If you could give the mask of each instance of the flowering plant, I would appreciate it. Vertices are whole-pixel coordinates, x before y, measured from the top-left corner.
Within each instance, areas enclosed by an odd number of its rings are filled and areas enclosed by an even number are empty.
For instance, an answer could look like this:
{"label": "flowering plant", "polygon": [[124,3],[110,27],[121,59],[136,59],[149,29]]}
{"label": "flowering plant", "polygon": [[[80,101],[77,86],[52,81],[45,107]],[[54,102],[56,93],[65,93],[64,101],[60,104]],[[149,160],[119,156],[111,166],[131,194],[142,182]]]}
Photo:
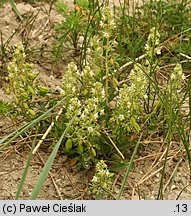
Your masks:
{"label": "flowering plant", "polygon": [[90,184],[90,188],[89,188],[92,194],[94,195],[96,199],[106,199],[111,193],[112,195],[112,190],[113,176],[114,174],[109,172],[107,166],[103,160],[100,160],[96,165],[96,169],[95,174],[92,179]]}
{"label": "flowering plant", "polygon": [[12,93],[14,95],[14,99],[13,104],[15,108],[17,115],[20,114],[27,116],[25,117],[34,118],[36,115],[36,110],[34,110],[38,107],[33,103],[34,98],[38,96],[44,96],[49,92],[48,88],[42,85],[36,80],[38,75],[34,70],[32,65],[26,62],[26,56],[23,44],[22,43],[18,43],[15,47],[12,61],[9,63],[8,68],[8,78],[9,84],[6,89],[8,93]]}

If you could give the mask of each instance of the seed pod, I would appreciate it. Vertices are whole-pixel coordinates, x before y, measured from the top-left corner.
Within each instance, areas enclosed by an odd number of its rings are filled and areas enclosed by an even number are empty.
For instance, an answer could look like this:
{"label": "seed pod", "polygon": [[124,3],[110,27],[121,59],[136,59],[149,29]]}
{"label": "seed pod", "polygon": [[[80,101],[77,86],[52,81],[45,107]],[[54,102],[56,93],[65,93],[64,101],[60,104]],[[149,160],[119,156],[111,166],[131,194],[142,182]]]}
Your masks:
{"label": "seed pod", "polygon": [[134,127],[137,132],[141,131],[140,130],[140,127],[136,121],[134,117],[131,117],[130,122],[130,124]]}
{"label": "seed pod", "polygon": [[29,108],[28,104],[24,102],[23,105],[23,106],[27,111]]}
{"label": "seed pod", "polygon": [[44,96],[48,93],[49,89],[45,86],[38,86],[39,94],[42,96]]}
{"label": "seed pod", "polygon": [[79,154],[82,154],[84,152],[84,148],[83,143],[81,140],[78,144],[78,148],[77,149]]}
{"label": "seed pod", "polygon": [[30,109],[27,111],[29,112],[31,116],[35,116],[36,114],[34,110]]}
{"label": "seed pod", "polygon": [[113,78],[113,83],[115,88],[117,88],[119,84],[117,79],[115,78]]}
{"label": "seed pod", "polygon": [[73,143],[72,144],[72,139],[68,139],[65,144],[65,148],[66,152],[68,152],[72,149]]}
{"label": "seed pod", "polygon": [[21,93],[25,93],[26,95],[26,90],[24,88],[20,87],[19,90]]}
{"label": "seed pod", "polygon": [[15,102],[18,106],[19,103],[19,100],[16,96],[15,101]]}
{"label": "seed pod", "polygon": [[23,82],[26,82],[26,77],[25,76],[21,74],[20,77]]}
{"label": "seed pod", "polygon": [[41,91],[43,93],[47,93],[49,90],[50,89],[45,86],[39,85],[38,87],[39,91]]}
{"label": "seed pod", "polygon": [[90,152],[91,156],[96,157],[96,152],[94,148],[92,147],[90,147]]}
{"label": "seed pod", "polygon": [[66,135],[69,136],[73,133],[73,131],[70,126],[66,131]]}
{"label": "seed pod", "polygon": [[27,74],[29,79],[32,80],[34,80],[35,79],[37,75],[30,72]]}
{"label": "seed pod", "polygon": [[29,85],[27,88],[29,92],[33,95],[35,95],[35,92],[32,86]]}

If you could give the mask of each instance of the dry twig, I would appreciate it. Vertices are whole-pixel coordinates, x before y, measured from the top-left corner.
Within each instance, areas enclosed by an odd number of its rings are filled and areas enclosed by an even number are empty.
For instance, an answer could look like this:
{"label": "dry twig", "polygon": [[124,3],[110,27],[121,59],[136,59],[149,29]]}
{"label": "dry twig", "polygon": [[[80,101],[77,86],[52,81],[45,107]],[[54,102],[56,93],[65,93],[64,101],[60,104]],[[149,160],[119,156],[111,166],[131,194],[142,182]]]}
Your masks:
{"label": "dry twig", "polygon": [[[43,136],[34,149],[32,153],[33,154],[35,154],[38,149],[47,136],[49,134],[55,123],[54,120],[50,125],[47,130],[44,134]],[[63,108],[61,108],[56,117],[55,121],[57,121],[61,114],[62,114]]]}

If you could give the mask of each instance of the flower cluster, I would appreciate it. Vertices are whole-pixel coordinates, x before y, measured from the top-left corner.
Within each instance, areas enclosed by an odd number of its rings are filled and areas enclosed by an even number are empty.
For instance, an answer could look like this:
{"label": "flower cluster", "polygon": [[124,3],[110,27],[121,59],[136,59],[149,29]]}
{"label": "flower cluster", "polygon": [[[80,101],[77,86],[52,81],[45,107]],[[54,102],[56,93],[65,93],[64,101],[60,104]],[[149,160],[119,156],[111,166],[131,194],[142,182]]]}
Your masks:
{"label": "flower cluster", "polygon": [[139,132],[140,128],[136,119],[138,119],[142,111],[143,107],[143,100],[146,96],[145,94],[147,86],[147,79],[142,66],[141,65],[137,63],[132,70],[130,74],[130,81],[129,85],[124,84],[121,89],[120,87],[117,103],[116,107],[113,112],[112,117],[110,120],[111,124],[111,127],[113,132],[118,134],[118,132],[124,130],[129,132],[134,129]]}
{"label": "flower cluster", "polygon": [[[99,120],[104,114],[105,92],[104,87],[102,83],[99,79],[99,75],[96,70],[92,70],[90,65],[85,65],[81,71],[79,71],[74,63],[69,63],[68,69],[63,78],[63,92],[66,99],[65,105],[66,111],[65,116],[68,121],[76,115],[74,120],[67,135],[67,137],[72,139],[75,144],[76,142],[76,148],[79,142],[84,145],[84,149],[92,152],[92,148],[91,139],[94,137],[100,137],[100,127]],[[94,151],[94,156],[96,154]]]}
{"label": "flower cluster", "polygon": [[[116,25],[115,23],[113,11],[107,6],[106,5],[103,9],[102,17],[100,23],[100,36],[102,43],[103,48],[101,49],[106,50],[107,48],[107,52],[110,52],[114,50],[114,49],[117,45],[117,43],[114,37],[115,33]],[[105,39],[107,41],[104,43]]]}
{"label": "flower cluster", "polygon": [[94,50],[95,54],[96,52],[97,57],[103,56],[103,49],[102,45],[103,45],[100,37],[96,35],[92,37],[90,45],[90,49],[93,50]]}
{"label": "flower cluster", "polygon": [[63,85],[63,92],[62,92],[64,96],[68,96],[65,98],[70,99],[73,97],[78,97],[80,93],[81,84],[80,83],[80,73],[77,68],[76,64],[74,62],[70,62],[72,63],[68,64],[67,70],[64,76],[63,77],[62,81]]}
{"label": "flower cluster", "polygon": [[[67,70],[63,78],[63,94],[66,99],[65,108],[66,112],[65,115],[68,121],[76,115],[72,125],[67,135],[68,139],[72,139],[73,148],[78,148],[83,157],[88,152],[95,157],[97,149],[101,146],[95,143],[95,140],[99,139],[104,124],[102,121],[105,117],[106,104],[109,97],[108,91],[109,85],[109,78],[113,79],[115,75],[111,75],[117,66],[111,53],[116,45],[116,41],[112,39],[115,26],[113,15],[108,7],[104,7],[104,12],[99,26],[100,31],[98,35],[91,38],[89,46],[86,53],[86,58],[80,70],[77,67],[75,63],[70,63]],[[107,87],[105,86],[107,81]]]}
{"label": "flower cluster", "polygon": [[151,27],[150,33],[148,37],[147,43],[145,44],[145,48],[146,54],[148,59],[152,59],[154,57],[152,56],[160,55],[161,53],[161,47],[159,46],[160,42],[160,35],[158,31],[154,26],[152,29]]}
{"label": "flower cluster", "polygon": [[111,37],[113,32],[116,28],[116,26],[114,18],[113,11],[108,6],[104,6],[102,12],[102,17],[100,22],[101,32],[100,32],[103,38],[109,38]]}
{"label": "flower cluster", "polygon": [[177,91],[181,90],[183,82],[185,79],[185,75],[183,73],[181,64],[176,64],[176,65],[173,72],[172,73],[170,77],[172,89],[175,90],[179,90]]}
{"label": "flower cluster", "polygon": [[113,174],[109,172],[109,171],[106,164],[105,164],[103,160],[101,160],[97,163],[96,167],[96,171],[94,176],[92,180],[91,181],[90,187],[90,191],[95,195],[97,199],[103,199],[107,197],[109,191],[111,194],[112,190]]}
{"label": "flower cluster", "polygon": [[93,70],[91,69],[91,65],[88,64],[84,65],[82,71],[79,71],[76,64],[72,61],[68,66],[66,72],[63,77],[62,81],[63,85],[63,95],[70,99],[74,97],[92,97],[92,95],[96,95],[96,97],[104,97],[104,89],[100,89],[102,88],[102,84],[100,81],[99,74],[99,70]]}
{"label": "flower cluster", "polygon": [[32,65],[26,62],[26,57],[24,48],[22,43],[21,42],[17,44],[16,43],[13,56],[13,60],[9,63],[8,68],[8,76],[9,84],[6,89],[8,93],[13,94],[14,94],[15,99],[14,101],[14,105],[16,109],[17,114],[22,113],[23,115],[27,115],[27,117],[34,117],[36,114],[35,109],[35,105],[31,105],[33,100],[36,95],[45,96],[48,92],[49,91],[47,87],[40,85],[36,80],[38,74],[34,72]]}
{"label": "flower cluster", "polygon": [[164,87],[164,91],[165,93],[168,97],[172,104],[174,104],[176,106],[179,101],[180,97],[180,94],[183,84],[184,79],[185,81],[185,77],[183,73],[181,64],[176,64],[176,65],[173,71],[170,76],[169,83]]}
{"label": "flower cluster", "polygon": [[[95,97],[91,98],[89,98],[81,102],[79,99],[75,98],[70,98],[72,99],[68,102],[70,103],[67,108],[66,117],[68,120],[72,118],[76,113],[77,115],[72,125],[70,130],[70,134],[68,134],[69,137],[76,138],[84,141],[85,142],[91,137],[95,136],[99,136],[100,126],[98,123],[99,118],[104,114],[104,110],[103,110],[99,99]],[[83,109],[82,107],[83,104]]]}
{"label": "flower cluster", "polygon": [[32,98],[36,93],[34,86],[34,81],[37,75],[32,71],[32,66],[29,64],[25,62],[26,56],[24,50],[23,44],[22,43],[18,43],[15,47],[13,56],[13,60],[9,63],[8,68],[8,73],[9,87],[8,85],[6,90],[9,94],[13,93],[15,98],[14,102],[15,109],[16,107],[18,113],[24,112],[23,113],[27,112],[29,114],[33,116],[35,115],[35,111],[30,107],[29,103]]}
{"label": "flower cluster", "polygon": [[[102,9],[102,16],[99,25],[98,35],[93,36],[91,40],[90,47],[91,50],[94,50],[93,55],[93,59],[99,59],[99,61],[104,60],[106,49],[108,53],[109,52],[113,51],[116,46],[117,46],[117,42],[114,37],[115,33],[116,26],[113,11],[108,6],[104,6]],[[100,63],[97,60],[98,64]]]}

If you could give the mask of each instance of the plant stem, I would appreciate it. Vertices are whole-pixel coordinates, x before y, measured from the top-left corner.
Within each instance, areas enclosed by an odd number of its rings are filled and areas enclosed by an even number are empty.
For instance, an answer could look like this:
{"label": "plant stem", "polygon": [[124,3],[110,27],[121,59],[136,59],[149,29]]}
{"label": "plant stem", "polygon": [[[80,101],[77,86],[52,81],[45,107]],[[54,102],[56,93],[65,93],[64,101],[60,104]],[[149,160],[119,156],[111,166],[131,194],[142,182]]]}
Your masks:
{"label": "plant stem", "polygon": [[106,42],[106,49],[105,62],[106,76],[106,103],[108,107],[109,101],[109,91],[108,93],[109,89],[109,77],[108,79],[109,73],[108,58],[108,52],[109,40],[107,37]]}
{"label": "plant stem", "polygon": [[126,172],[124,177],[123,180],[119,193],[118,197],[116,198],[119,199],[120,199],[123,193],[126,182],[128,177],[131,170],[131,168],[133,164],[134,159],[138,149],[140,143],[141,137],[142,139],[142,134],[141,134],[138,141],[137,142],[133,153],[130,160],[129,164],[128,164]]}

